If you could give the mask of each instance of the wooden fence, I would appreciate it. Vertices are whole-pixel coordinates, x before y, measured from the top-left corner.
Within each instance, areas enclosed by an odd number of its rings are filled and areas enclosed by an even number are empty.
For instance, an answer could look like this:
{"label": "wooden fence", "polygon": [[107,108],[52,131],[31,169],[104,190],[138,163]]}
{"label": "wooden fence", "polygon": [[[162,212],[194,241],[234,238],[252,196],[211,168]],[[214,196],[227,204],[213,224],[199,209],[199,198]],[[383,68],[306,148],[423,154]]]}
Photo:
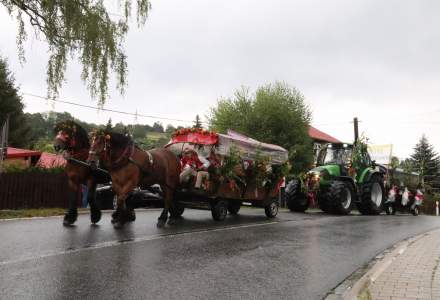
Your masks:
{"label": "wooden fence", "polygon": [[4,173],[0,175],[0,209],[38,208],[63,208],[67,207],[68,198],[67,195],[69,192],[67,178],[65,174],[44,173]]}

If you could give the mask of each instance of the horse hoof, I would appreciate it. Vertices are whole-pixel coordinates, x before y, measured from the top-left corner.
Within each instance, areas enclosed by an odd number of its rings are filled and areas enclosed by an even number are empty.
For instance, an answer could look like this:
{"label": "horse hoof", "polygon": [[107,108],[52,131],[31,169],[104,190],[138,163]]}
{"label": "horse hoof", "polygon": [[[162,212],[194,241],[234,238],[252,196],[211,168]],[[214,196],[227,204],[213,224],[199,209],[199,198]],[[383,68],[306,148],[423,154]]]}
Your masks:
{"label": "horse hoof", "polygon": [[159,228],[161,228],[165,226],[166,220],[164,220],[160,219],[159,221],[158,219],[157,226]]}
{"label": "horse hoof", "polygon": [[74,212],[69,212],[65,214],[63,221],[63,225],[66,226],[70,226],[74,224],[76,222],[78,214],[77,213],[77,212],[72,211]]}
{"label": "horse hoof", "polygon": [[134,222],[136,219],[136,215],[134,210],[127,212],[127,220],[130,222]]}
{"label": "horse hoof", "polygon": [[92,210],[91,213],[91,223],[94,224],[98,223],[100,221],[102,214],[100,210]]}
{"label": "horse hoof", "polygon": [[69,227],[73,225],[75,223],[71,221],[72,220],[64,219],[63,222],[63,226]]}
{"label": "horse hoof", "polygon": [[118,221],[120,217],[120,212],[118,211],[114,211],[112,214],[112,216],[111,223],[114,224],[117,222],[118,222]]}
{"label": "horse hoof", "polygon": [[114,229],[122,229],[124,225],[124,223],[119,221],[115,221],[113,224]]}
{"label": "horse hoof", "polygon": [[175,225],[177,223],[177,219],[175,218],[171,218],[168,220],[168,224],[171,225]]}

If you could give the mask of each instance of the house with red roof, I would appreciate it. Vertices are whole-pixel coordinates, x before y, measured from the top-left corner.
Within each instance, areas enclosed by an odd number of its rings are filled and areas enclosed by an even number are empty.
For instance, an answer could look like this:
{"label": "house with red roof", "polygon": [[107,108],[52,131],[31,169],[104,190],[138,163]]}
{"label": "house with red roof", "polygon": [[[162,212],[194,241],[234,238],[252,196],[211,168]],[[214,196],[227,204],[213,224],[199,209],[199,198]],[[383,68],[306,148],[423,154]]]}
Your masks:
{"label": "house with red roof", "polygon": [[311,126],[310,127],[308,133],[312,140],[316,143],[322,144],[325,143],[342,143],[341,141],[317,129]]}
{"label": "house with red roof", "polygon": [[6,159],[4,163],[5,166],[14,164],[15,165],[19,165],[24,167],[28,167],[32,165],[35,165],[39,159],[42,153],[43,152],[25,149],[21,149],[12,147],[8,147],[7,152]]}
{"label": "house with red roof", "polygon": [[22,167],[38,166],[44,168],[62,167],[66,165],[66,160],[60,155],[32,150],[15,148],[13,147],[8,147],[6,159],[4,163],[5,166],[12,165],[18,165]]}
{"label": "house with red roof", "polygon": [[328,134],[321,131],[314,127],[310,126],[309,129],[308,133],[314,144],[313,146],[314,152],[315,157],[316,157],[322,145],[326,144],[327,143],[342,143],[341,141]]}

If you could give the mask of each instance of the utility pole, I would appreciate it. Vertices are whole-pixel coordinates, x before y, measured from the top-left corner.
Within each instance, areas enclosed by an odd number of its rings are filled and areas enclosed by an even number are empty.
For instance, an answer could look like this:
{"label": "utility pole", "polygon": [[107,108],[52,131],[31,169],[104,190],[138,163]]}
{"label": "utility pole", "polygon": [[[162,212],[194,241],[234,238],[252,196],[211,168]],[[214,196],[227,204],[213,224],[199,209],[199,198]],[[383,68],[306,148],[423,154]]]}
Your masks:
{"label": "utility pole", "polygon": [[0,129],[0,173],[4,172],[3,171],[3,163],[6,158],[7,154],[8,141],[9,125],[9,115],[10,114],[6,115],[6,119],[3,125]]}
{"label": "utility pole", "polygon": [[358,140],[359,136],[358,125],[358,119],[356,116],[353,121],[354,123],[354,143],[356,144]]}

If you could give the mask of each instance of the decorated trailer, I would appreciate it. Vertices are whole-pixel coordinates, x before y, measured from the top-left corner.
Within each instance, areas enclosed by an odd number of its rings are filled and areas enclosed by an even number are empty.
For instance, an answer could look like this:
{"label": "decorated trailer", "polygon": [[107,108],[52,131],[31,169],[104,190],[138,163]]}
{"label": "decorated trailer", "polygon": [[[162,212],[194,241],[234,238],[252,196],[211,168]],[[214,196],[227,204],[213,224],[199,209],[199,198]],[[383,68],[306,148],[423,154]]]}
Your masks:
{"label": "decorated trailer", "polygon": [[182,214],[185,207],[204,209],[210,210],[214,219],[219,221],[224,219],[228,213],[237,214],[242,204],[247,204],[251,206],[264,208],[267,217],[272,218],[278,214],[278,195],[284,176],[288,170],[288,152],[280,146],[264,143],[258,141],[230,130],[224,134],[194,128],[178,130],[173,134],[171,141],[166,147],[176,154],[180,160],[182,168],[180,176],[181,187],[176,194],[177,208],[174,214]]}
{"label": "decorated trailer", "polygon": [[388,170],[386,185],[387,193],[387,198],[384,204],[384,209],[387,215],[394,215],[397,211],[411,213],[415,216],[419,214],[419,208],[423,201],[424,196],[421,190],[420,179],[419,173],[413,172],[407,172],[400,168],[392,168]]}

